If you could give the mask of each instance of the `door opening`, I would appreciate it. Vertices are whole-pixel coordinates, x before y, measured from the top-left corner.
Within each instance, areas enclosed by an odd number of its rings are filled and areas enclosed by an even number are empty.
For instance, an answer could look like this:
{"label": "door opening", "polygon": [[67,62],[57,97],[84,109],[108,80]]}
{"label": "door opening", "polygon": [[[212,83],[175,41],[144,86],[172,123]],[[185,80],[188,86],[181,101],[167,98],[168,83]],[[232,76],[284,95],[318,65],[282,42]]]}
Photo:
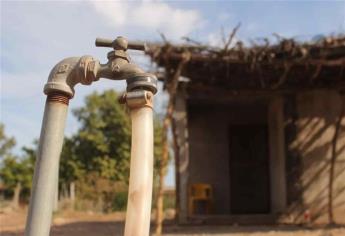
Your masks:
{"label": "door opening", "polygon": [[245,125],[231,125],[229,129],[229,145],[230,181],[230,214],[266,214],[270,213],[270,189],[268,137],[268,126],[265,124],[247,124]]}

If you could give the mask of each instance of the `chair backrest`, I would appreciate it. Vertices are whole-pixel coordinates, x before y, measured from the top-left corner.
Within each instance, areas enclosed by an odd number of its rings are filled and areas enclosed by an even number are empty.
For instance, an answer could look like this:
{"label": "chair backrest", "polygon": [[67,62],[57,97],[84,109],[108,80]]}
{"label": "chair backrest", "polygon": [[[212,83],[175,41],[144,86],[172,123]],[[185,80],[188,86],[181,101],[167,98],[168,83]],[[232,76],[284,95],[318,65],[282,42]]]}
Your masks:
{"label": "chair backrest", "polygon": [[190,196],[198,198],[212,198],[212,188],[210,184],[198,183],[196,184],[192,184],[190,187]]}

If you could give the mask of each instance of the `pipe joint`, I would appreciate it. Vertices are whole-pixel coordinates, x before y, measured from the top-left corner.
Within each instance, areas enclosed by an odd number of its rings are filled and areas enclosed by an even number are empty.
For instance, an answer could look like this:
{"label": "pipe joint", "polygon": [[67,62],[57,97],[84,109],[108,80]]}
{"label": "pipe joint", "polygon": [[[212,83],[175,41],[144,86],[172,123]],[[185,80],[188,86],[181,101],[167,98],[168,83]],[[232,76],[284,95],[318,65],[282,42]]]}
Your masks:
{"label": "pipe joint", "polygon": [[129,108],[133,109],[134,108],[148,107],[152,108],[153,106],[153,93],[149,91],[141,90],[136,90],[134,91],[128,92],[122,95],[124,96],[120,97],[119,102],[122,104],[126,104]]}
{"label": "pipe joint", "polygon": [[127,84],[127,91],[142,90],[146,90],[151,92],[154,94],[158,93],[157,92],[157,77],[151,74],[143,74],[139,76],[134,76],[129,78],[126,80]]}
{"label": "pipe joint", "polygon": [[92,56],[83,56],[81,57],[73,57],[67,58],[61,61],[54,67],[50,73],[48,80],[44,87],[44,93],[47,95],[54,93],[61,93],[66,94],[70,99],[75,95],[74,86],[79,83],[86,85],[90,84],[94,81],[98,80],[97,73],[99,69],[100,65],[99,61],[94,59]]}

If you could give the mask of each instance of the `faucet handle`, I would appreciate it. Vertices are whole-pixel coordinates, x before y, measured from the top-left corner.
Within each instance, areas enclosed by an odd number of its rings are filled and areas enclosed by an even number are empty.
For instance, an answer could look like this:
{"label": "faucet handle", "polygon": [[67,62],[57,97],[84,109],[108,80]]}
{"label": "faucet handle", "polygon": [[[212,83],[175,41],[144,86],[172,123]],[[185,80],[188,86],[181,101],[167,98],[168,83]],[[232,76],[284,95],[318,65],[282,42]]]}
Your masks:
{"label": "faucet handle", "polygon": [[120,36],[115,39],[115,40],[100,38],[96,38],[96,39],[95,43],[96,47],[107,47],[114,48],[114,50],[122,50],[126,51],[128,49],[136,50],[147,51],[147,46],[145,43],[139,42],[130,42],[124,37]]}

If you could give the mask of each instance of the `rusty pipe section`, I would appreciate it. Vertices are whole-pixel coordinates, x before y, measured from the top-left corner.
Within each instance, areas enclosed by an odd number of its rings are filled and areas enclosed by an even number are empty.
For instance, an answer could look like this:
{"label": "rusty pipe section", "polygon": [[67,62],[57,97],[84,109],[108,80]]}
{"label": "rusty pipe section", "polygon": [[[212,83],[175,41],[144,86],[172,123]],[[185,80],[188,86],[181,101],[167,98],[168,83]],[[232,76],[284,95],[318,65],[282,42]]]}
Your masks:
{"label": "rusty pipe section", "polygon": [[79,58],[77,57],[67,58],[58,63],[52,70],[49,76],[47,84],[44,87],[44,92],[47,96],[41,130],[40,138],[35,166],[34,176],[28,216],[26,221],[25,236],[49,236],[52,219],[52,213],[56,191],[56,186],[58,179],[59,161],[63,143],[65,123],[67,115],[69,101],[74,95],[74,86],[79,83],[85,84],[89,84],[97,78],[91,74],[88,65],[93,59],[88,56]]}
{"label": "rusty pipe section", "polygon": [[129,188],[125,227],[125,236],[131,236],[136,235],[145,236],[149,236],[151,210],[152,194],[153,170],[153,120],[152,101],[153,93],[143,90],[136,90],[127,93],[125,100],[127,105],[131,111],[132,134],[130,172]]}

